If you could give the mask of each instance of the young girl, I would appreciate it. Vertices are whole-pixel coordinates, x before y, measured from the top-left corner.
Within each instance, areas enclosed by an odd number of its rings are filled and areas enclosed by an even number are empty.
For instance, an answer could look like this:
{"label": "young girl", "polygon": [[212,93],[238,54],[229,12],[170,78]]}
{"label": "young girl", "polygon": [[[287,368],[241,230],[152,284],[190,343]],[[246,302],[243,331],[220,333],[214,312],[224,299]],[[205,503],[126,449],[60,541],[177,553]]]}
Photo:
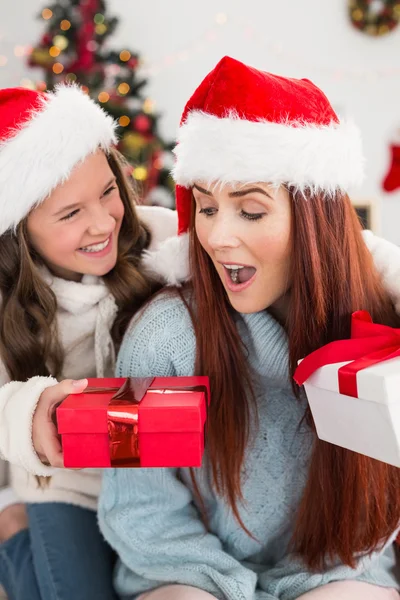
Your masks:
{"label": "young girl", "polygon": [[399,327],[400,320],[379,278],[361,234],[359,221],[346,193],[349,184],[359,181],[363,167],[358,132],[351,124],[340,122],[323,93],[308,80],[287,79],[256,70],[225,57],[200,85],[188,103],[183,116],[176,151],[177,202],[180,231],[189,233],[191,285],[181,292],[161,293],[133,320],[120,350],[117,372],[121,376],[160,376],[209,374],[212,393],[207,432],[207,455],[201,469],[163,469],[111,470],[105,472],[99,508],[100,528],[119,556],[115,585],[122,597],[144,600],[295,600],[390,600],[398,597],[393,544],[400,517],[400,470],[317,439],[305,396],[293,383],[292,376],[298,360],[327,342],[349,336],[350,314],[357,309],[368,309],[376,321]]}
{"label": "young girl", "polygon": [[54,93],[44,94],[22,89],[0,90],[0,299],[0,455],[12,464],[10,474],[13,491],[4,490],[0,495],[0,579],[10,599],[108,600],[115,598],[111,574],[114,556],[98,530],[96,519],[97,498],[100,487],[100,472],[93,470],[71,471],[53,468],[63,466],[62,455],[53,420],[55,407],[67,394],[84,391],[87,377],[111,376],[114,370],[114,357],[129,318],[156,286],[142,265],[142,253],[176,232],[176,216],[171,210],[135,206],[135,199],[124,174],[124,167],[115,148],[115,124],[109,116],[76,87],[59,87]]}

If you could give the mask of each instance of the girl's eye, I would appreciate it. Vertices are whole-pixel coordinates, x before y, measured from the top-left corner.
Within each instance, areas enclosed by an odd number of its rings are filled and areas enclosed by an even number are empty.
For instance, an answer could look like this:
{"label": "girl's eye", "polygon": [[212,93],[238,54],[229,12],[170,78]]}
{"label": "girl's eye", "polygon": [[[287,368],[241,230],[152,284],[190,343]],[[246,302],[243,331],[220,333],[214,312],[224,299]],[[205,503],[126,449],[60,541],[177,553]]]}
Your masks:
{"label": "girl's eye", "polygon": [[265,214],[266,213],[249,213],[243,210],[241,210],[241,216],[248,220],[252,221],[256,221],[261,219]]}
{"label": "girl's eye", "polygon": [[212,207],[207,207],[199,210],[199,214],[203,214],[208,217],[213,215],[216,209]]}
{"label": "girl's eye", "polygon": [[117,186],[115,185],[111,186],[110,185],[110,189],[109,187],[104,193],[103,196],[106,196],[110,194],[113,190],[117,189]]}
{"label": "girl's eye", "polygon": [[64,221],[68,221],[69,220],[79,212],[79,209],[77,209],[73,211],[60,219],[60,220]]}

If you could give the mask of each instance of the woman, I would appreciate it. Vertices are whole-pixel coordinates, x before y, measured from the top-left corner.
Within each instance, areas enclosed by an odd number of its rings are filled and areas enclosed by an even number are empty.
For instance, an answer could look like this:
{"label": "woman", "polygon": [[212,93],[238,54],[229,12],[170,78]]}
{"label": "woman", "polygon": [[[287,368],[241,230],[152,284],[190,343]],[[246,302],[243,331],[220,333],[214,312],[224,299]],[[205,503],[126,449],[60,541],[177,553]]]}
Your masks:
{"label": "woman", "polygon": [[187,469],[111,470],[105,473],[99,510],[101,530],[120,557],[116,575],[117,590],[123,597],[144,600],[240,600],[349,599],[378,600],[397,598],[399,586],[393,574],[395,560],[392,543],[398,529],[400,510],[400,475],[397,469],[318,440],[305,396],[291,380],[298,360],[325,343],[350,335],[350,314],[361,307],[371,313],[375,321],[399,327],[400,321],[373,265],[346,190],[362,176],[362,157],[358,132],[352,125],[340,122],[323,93],[309,81],[288,79],[257,71],[226,56],[204,80],[185,107],[178,140],[175,172],[180,233],[189,232],[191,285],[181,292],[161,293],[133,320],[120,350],[117,373],[121,376],[209,375],[212,395],[207,428],[207,453],[202,467],[194,472]]}

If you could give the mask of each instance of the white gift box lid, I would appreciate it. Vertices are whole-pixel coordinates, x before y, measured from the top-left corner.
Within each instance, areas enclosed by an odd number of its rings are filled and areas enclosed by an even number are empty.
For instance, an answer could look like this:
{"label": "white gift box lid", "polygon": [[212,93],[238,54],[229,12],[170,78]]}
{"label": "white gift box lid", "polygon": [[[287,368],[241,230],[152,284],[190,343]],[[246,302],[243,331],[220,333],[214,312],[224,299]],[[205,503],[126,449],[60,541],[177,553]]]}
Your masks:
{"label": "white gift box lid", "polygon": [[[357,381],[358,398],[386,405],[396,403],[400,403],[400,357],[390,359],[380,362],[365,369],[358,371],[356,375]],[[352,361],[346,361],[326,365],[314,372],[305,383],[305,389],[309,385],[339,393],[338,369]]]}

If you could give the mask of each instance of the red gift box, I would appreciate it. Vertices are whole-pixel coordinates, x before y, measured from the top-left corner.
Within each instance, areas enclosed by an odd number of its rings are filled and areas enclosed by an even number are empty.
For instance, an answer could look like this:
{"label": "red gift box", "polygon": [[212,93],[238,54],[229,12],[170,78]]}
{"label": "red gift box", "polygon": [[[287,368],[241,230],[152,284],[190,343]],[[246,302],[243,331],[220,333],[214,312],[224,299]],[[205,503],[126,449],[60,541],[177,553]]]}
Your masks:
{"label": "red gift box", "polygon": [[88,379],[88,387],[83,393],[68,396],[57,409],[57,427],[61,438],[64,456],[64,467],[71,468],[144,467],[197,467],[201,465],[204,448],[204,428],[209,397],[209,382],[207,377],[160,377],[154,378],[116,378]]}

